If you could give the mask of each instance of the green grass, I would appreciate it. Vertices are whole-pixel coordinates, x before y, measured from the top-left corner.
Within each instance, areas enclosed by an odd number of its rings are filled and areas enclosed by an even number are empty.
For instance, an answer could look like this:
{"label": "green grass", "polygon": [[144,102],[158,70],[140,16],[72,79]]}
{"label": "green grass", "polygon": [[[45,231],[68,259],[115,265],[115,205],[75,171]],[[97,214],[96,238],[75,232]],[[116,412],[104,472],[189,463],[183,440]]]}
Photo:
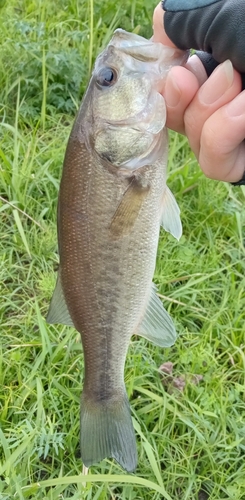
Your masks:
{"label": "green grass", "polygon": [[[89,71],[97,54],[108,41],[114,28],[120,26],[150,37],[153,2],[131,1],[116,4],[110,0],[99,2],[76,0],[51,2],[38,0],[0,2],[0,270],[0,334],[1,338],[0,371],[0,500],[18,499],[55,500],[64,498],[91,500],[226,500],[245,500],[245,251],[244,246],[245,190],[205,179],[202,175],[185,139],[171,133],[169,164],[169,183],[181,208],[184,233],[179,243],[162,231],[160,240],[155,278],[164,303],[175,321],[179,336],[174,348],[164,350],[151,346],[143,339],[133,337],[127,358],[125,376],[137,437],[139,464],[135,474],[127,475],[113,462],[106,460],[96,467],[92,467],[87,478],[82,475],[82,464],[79,454],[79,403],[83,373],[83,358],[79,336],[75,330],[60,326],[48,326],[44,320],[54,284],[57,265],[56,216],[57,195],[65,147],[76,110],[88,81]],[[167,361],[173,362],[173,377],[185,377],[185,387],[182,393],[173,387],[172,382],[159,372],[160,365]],[[198,373],[204,378],[196,385],[192,377]]]}

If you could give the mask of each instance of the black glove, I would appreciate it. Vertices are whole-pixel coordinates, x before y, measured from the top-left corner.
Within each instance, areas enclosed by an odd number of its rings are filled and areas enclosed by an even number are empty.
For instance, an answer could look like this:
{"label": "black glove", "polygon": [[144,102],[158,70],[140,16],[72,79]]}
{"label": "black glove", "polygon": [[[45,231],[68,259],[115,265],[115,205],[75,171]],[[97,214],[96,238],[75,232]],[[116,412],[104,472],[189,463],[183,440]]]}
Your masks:
{"label": "black glove", "polygon": [[[173,43],[180,49],[185,50],[192,48],[203,51],[207,54],[197,53],[200,58],[209,76],[218,63],[224,62],[226,59],[230,59],[235,69],[241,73],[245,73],[245,0],[162,0],[162,7],[166,12],[164,18],[164,27],[167,34]],[[245,75],[243,75],[243,84],[245,84]]]}

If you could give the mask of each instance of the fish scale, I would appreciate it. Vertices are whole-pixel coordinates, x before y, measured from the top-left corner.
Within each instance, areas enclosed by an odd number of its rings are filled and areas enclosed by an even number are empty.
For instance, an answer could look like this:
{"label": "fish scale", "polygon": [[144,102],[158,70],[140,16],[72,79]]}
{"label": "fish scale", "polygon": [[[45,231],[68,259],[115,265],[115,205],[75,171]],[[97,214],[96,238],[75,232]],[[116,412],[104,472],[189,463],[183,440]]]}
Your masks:
{"label": "fish scale", "polygon": [[[81,334],[84,356],[84,384],[81,399],[81,453],[84,464],[88,467],[107,457],[115,458],[122,467],[129,471],[135,470],[137,462],[136,443],[124,381],[124,367],[131,336],[136,333],[161,346],[171,346],[177,337],[172,320],[165,310],[152,285],[159,235],[160,223],[178,239],[181,234],[181,225],[177,203],[166,185],[167,145],[167,135],[164,126],[166,117],[161,117],[164,101],[156,90],[156,82],[165,76],[163,69],[165,59],[169,68],[169,57],[174,65],[183,60],[183,54],[173,55],[173,50],[160,47],[136,35],[117,30],[109,45],[113,44],[113,50],[106,50],[96,61],[94,72],[71,133],[67,148],[60,187],[58,209],[58,235],[60,262],[58,277],[47,319],[49,323],[62,323],[74,326]],[[149,43],[151,48],[150,71],[146,72]],[[132,118],[137,108],[137,120]],[[155,74],[153,64],[154,56],[156,61]],[[139,141],[132,141],[132,137],[138,137]]]}

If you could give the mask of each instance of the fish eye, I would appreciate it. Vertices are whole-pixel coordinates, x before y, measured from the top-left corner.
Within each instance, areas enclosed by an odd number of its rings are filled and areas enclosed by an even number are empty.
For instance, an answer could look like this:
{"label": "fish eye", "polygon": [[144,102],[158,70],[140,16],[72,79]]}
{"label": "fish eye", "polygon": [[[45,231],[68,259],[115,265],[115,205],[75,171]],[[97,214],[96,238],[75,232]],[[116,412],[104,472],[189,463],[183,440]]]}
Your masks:
{"label": "fish eye", "polygon": [[101,69],[97,76],[96,80],[96,84],[100,87],[109,87],[115,84],[117,80],[117,73],[114,69],[114,68],[109,67],[105,67]]}

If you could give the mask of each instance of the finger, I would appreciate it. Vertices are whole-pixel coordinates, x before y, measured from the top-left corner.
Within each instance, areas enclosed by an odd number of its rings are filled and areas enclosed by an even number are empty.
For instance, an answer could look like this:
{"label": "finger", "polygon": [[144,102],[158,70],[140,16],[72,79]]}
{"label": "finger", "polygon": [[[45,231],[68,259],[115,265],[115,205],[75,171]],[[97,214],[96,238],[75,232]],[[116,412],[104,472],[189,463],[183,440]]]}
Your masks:
{"label": "finger", "polygon": [[190,143],[190,145],[196,156],[199,157],[200,143],[200,139],[203,126],[206,121],[215,111],[235,98],[241,90],[241,78],[238,72],[234,71],[230,61],[226,61],[219,65],[198,91],[189,106],[185,114],[185,131]]}
{"label": "finger", "polygon": [[190,57],[185,65],[185,67],[195,75],[199,83],[199,86],[203,85],[203,84],[207,79],[207,74],[205,69],[200,59],[195,55],[194,55]]}
{"label": "finger", "polygon": [[195,95],[199,87],[199,83],[195,75],[186,69],[185,68],[176,66],[171,69],[167,76],[165,86],[161,91],[165,99],[167,110],[167,119],[166,123],[167,127],[172,129],[180,133],[184,133],[185,131],[184,116],[185,110]]}
{"label": "finger", "polygon": [[245,170],[245,144],[244,140],[245,136],[245,90],[232,101],[215,112],[206,122],[201,133],[199,161],[200,165],[206,176],[218,180],[223,180],[231,182],[238,182],[242,177]]}

